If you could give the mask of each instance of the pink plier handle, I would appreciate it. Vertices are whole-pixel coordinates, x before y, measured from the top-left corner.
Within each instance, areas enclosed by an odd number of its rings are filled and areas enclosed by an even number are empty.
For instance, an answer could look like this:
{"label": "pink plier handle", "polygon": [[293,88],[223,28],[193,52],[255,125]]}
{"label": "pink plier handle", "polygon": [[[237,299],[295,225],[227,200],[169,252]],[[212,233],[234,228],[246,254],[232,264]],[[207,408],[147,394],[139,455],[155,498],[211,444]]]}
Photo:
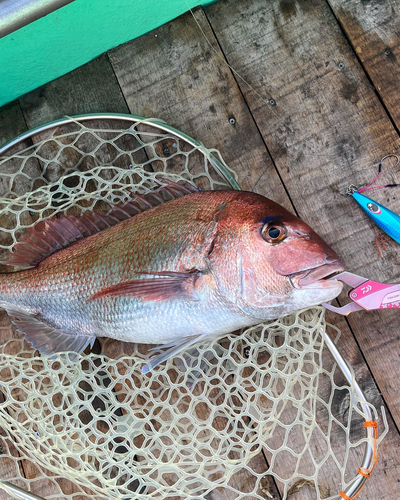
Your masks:
{"label": "pink plier handle", "polygon": [[330,279],[339,280],[353,287],[348,296],[354,301],[340,308],[325,303],[321,305],[330,310],[343,315],[347,315],[352,312],[360,310],[371,310],[393,308],[400,308],[400,283],[394,284],[385,284],[373,281],[363,277],[347,272],[343,272]]}

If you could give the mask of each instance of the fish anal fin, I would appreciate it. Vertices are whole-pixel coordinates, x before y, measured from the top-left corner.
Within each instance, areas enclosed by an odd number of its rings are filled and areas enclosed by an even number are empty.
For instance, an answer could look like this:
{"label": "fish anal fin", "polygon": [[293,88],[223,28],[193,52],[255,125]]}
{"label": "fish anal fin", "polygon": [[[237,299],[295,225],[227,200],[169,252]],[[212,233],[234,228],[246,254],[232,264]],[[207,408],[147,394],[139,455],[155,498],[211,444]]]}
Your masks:
{"label": "fish anal fin", "polygon": [[92,346],[96,336],[82,336],[66,333],[49,325],[43,321],[37,316],[31,315],[16,309],[7,309],[7,313],[14,318],[12,321],[18,331],[23,334],[29,343],[42,354],[51,355],[56,353],[70,351],[80,353],[84,351],[89,344]]}
{"label": "fish anal fin", "polygon": [[132,200],[115,206],[105,215],[101,215],[96,212],[82,215],[78,217],[73,215],[63,215],[42,220],[27,229],[25,234],[18,241],[8,259],[0,263],[5,265],[27,267],[37,266],[44,259],[61,249],[65,248],[79,240],[95,234],[120,222],[156,206],[197,191],[195,187],[187,182],[182,185],[166,179],[161,179],[166,185],[144,195],[132,194]]}
{"label": "fish anal fin", "polygon": [[158,302],[173,298],[179,298],[187,300],[197,300],[194,284],[200,275],[200,271],[191,271],[193,272],[182,273],[176,272],[134,273],[140,275],[154,275],[155,277],[139,279],[119,283],[103,288],[92,296],[89,301],[113,297],[128,297],[140,299],[145,302],[150,301]]}

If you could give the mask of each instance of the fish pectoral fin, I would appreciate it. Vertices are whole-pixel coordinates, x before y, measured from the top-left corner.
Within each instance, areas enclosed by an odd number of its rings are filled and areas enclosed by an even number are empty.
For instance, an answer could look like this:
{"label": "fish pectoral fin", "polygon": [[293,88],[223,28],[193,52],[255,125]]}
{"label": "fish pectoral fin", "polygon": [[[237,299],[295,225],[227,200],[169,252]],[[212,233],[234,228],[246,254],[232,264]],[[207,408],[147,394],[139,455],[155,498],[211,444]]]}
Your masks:
{"label": "fish pectoral fin", "polygon": [[[142,367],[142,373],[144,374],[148,373],[161,363],[173,357],[182,351],[186,349],[194,344],[198,343],[201,339],[205,339],[204,335],[200,334],[183,338],[185,339],[180,338],[165,345],[167,346],[160,346],[156,348],[168,347],[168,349],[160,354],[151,358],[147,364]],[[208,337],[207,342],[211,341],[213,337]]]}
{"label": "fish pectoral fin", "polygon": [[7,313],[14,318],[12,321],[18,331],[24,335],[27,341],[31,344],[33,348],[39,350],[40,354],[50,355],[61,352],[72,351],[80,354],[90,344],[92,346],[96,337],[71,334],[62,331],[49,325],[36,316],[21,311],[16,309],[7,309]]}
{"label": "fish pectoral fin", "polygon": [[155,277],[127,281],[119,283],[103,288],[92,296],[89,301],[112,297],[129,297],[141,299],[143,301],[161,301],[173,298],[178,298],[186,300],[197,300],[194,284],[202,272],[195,270],[188,272],[157,272],[153,273],[137,272],[134,274],[143,275],[149,275]]}

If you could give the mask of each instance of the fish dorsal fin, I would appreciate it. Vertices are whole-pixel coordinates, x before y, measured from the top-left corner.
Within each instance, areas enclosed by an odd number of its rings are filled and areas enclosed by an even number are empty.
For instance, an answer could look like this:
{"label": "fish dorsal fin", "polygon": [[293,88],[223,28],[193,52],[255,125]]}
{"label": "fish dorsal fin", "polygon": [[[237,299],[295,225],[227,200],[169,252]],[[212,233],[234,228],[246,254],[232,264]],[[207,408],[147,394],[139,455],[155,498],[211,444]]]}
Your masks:
{"label": "fish dorsal fin", "polygon": [[[131,201],[115,206],[105,215],[101,215],[95,212],[79,216],[69,215],[63,215],[39,221],[27,230],[14,247],[14,251],[6,261],[0,262],[5,265],[29,267],[38,265],[44,259],[61,249],[65,248],[79,240],[95,234],[120,222],[163,203],[198,191],[196,187],[187,182],[182,185],[166,179],[160,179],[168,184],[150,193],[142,195],[135,194]],[[164,197],[170,198],[166,201]]]}

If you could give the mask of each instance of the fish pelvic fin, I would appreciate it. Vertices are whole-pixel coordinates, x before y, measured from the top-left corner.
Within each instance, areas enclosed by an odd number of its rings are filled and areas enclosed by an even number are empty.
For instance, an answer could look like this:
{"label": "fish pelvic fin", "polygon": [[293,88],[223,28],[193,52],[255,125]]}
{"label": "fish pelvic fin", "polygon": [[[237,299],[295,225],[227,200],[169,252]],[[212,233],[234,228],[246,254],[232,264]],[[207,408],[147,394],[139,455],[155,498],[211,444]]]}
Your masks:
{"label": "fish pelvic fin", "polygon": [[29,343],[42,354],[49,355],[62,352],[71,351],[77,353],[83,352],[88,345],[93,346],[96,336],[70,334],[49,325],[40,319],[40,317],[24,312],[18,309],[10,308],[5,309],[9,315],[13,317],[12,323],[15,325],[17,331],[23,334]]}
{"label": "fish pelvic fin", "polygon": [[103,288],[92,296],[89,301],[114,297],[128,297],[140,299],[145,302],[150,301],[158,302],[173,298],[179,298],[185,300],[197,300],[195,288],[195,283],[202,273],[199,271],[196,270],[182,273],[169,271],[149,273],[145,272],[135,272],[135,274],[142,275],[150,275],[155,277],[133,280],[119,283]]}
{"label": "fish pelvic fin", "polygon": [[41,220],[28,229],[15,245],[13,253],[10,254],[9,258],[1,263],[5,265],[28,267],[36,266],[43,260],[54,253],[82,239],[95,234],[116,224],[163,203],[198,191],[196,187],[188,182],[182,185],[166,179],[162,178],[162,182],[167,183],[154,191],[143,195],[134,194],[133,199],[123,204],[117,205],[104,215],[94,212],[80,216],[68,215]]}
{"label": "fish pelvic fin", "polygon": [[[150,373],[155,367],[180,353],[182,351],[187,349],[191,346],[197,343],[201,340],[206,340],[203,334],[199,334],[183,338],[185,339],[180,338],[169,343],[165,346],[159,346],[162,347],[168,347],[168,349],[160,354],[151,358],[147,364],[142,367],[142,374]],[[216,336],[207,336],[207,343],[211,342]]]}

